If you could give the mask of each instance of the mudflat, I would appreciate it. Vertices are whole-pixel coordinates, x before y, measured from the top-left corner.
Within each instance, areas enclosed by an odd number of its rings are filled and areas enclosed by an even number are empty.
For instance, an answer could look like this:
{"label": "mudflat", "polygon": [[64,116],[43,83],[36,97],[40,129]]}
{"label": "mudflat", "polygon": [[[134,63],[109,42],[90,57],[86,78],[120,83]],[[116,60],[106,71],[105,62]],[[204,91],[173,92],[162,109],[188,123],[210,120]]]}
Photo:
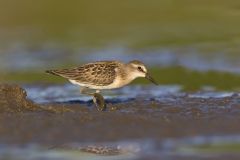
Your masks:
{"label": "mudflat", "polygon": [[89,143],[112,142],[133,140],[150,139],[160,141],[170,138],[181,138],[192,137],[202,135],[210,136],[223,135],[234,135],[239,134],[240,128],[240,112],[239,95],[235,94],[225,97],[210,98],[194,97],[188,96],[187,94],[179,96],[156,97],[145,99],[141,97],[119,102],[108,100],[107,111],[99,112],[94,106],[91,101],[84,103],[77,103],[79,101],[59,103],[44,103],[38,104],[28,99],[26,91],[17,85],[10,85],[2,84],[0,88],[0,139],[2,144],[14,145],[35,144],[47,146],[55,146],[72,143]]}

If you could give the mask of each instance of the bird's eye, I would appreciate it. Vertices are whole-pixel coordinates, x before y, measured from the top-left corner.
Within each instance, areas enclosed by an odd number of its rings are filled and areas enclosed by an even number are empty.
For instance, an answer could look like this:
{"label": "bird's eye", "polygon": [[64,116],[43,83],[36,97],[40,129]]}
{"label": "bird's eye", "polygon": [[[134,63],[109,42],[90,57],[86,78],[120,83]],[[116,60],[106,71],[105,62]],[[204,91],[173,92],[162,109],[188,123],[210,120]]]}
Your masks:
{"label": "bird's eye", "polygon": [[143,72],[143,70],[139,65],[138,70],[142,72]]}

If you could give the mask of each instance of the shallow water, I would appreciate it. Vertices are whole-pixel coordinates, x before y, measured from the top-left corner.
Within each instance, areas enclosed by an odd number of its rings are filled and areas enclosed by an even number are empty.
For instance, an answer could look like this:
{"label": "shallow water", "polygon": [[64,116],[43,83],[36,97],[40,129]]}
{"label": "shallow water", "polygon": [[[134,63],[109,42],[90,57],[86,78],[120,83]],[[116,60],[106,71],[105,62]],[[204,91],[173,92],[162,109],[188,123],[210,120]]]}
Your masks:
{"label": "shallow water", "polygon": [[20,48],[16,50],[11,50],[1,53],[0,66],[0,71],[19,71],[17,72],[26,71],[39,71],[43,70],[47,68],[52,68],[60,66],[68,66],[70,63],[72,67],[73,66],[82,64],[88,62],[103,60],[120,60],[126,62],[135,59],[141,60],[150,67],[165,67],[180,66],[188,69],[202,71],[207,71],[211,70],[216,71],[222,71],[236,73],[240,73],[240,65],[237,59],[240,57],[237,55],[230,55],[227,53],[202,53],[196,49],[196,50],[187,48],[183,51],[176,49],[170,49],[172,48],[165,49],[161,48],[157,49],[148,49],[137,51],[122,47],[115,48],[111,48],[99,49],[95,49],[81,50],[74,52],[70,54],[66,54],[66,52],[70,52],[61,48],[48,48],[41,50],[34,51],[30,51],[26,48]]}
{"label": "shallow water", "polygon": [[[115,102],[125,102],[130,101],[135,99],[148,100],[154,99],[156,100],[163,101],[168,100],[172,97],[177,98],[187,97],[188,98],[200,98],[204,99],[215,98],[226,98],[240,95],[237,92],[217,91],[213,89],[208,89],[203,88],[203,89],[197,92],[189,93],[182,91],[182,87],[179,85],[158,85],[160,86],[147,85],[143,86],[139,85],[130,85],[132,86],[127,86],[123,88],[119,89],[103,91],[103,94],[106,100],[110,102],[110,103]],[[80,103],[87,103],[93,99],[89,96],[87,96],[80,94],[80,88],[77,86],[69,84],[64,85],[46,86],[33,86],[29,85],[24,87],[28,94],[28,98],[32,100],[37,103],[47,103],[54,102],[65,103],[77,101]]]}
{"label": "shallow water", "polygon": [[[26,86],[25,88],[28,93],[28,98],[32,100],[37,103],[61,102],[63,102],[67,103],[73,101],[78,101],[84,103],[91,101],[91,97],[80,94],[80,90],[78,86],[76,86],[69,84],[65,84],[67,85],[60,85],[44,87],[39,86]],[[121,89],[119,89],[108,91],[104,91],[103,94],[107,95],[105,96],[104,96],[107,101],[112,102],[116,101],[117,102],[121,102],[130,100],[135,99],[138,97],[143,98],[142,100],[151,98],[160,97],[158,96],[165,97],[171,95],[173,96],[180,95],[181,86],[144,86],[136,85],[134,86],[128,86]]]}
{"label": "shallow water", "polygon": [[16,160],[14,159],[23,160],[36,160],[45,159],[52,160],[56,159],[69,160],[76,160],[80,158],[83,160],[98,160],[103,159],[110,160],[123,160],[121,159],[131,160],[140,159],[145,160],[154,158],[155,159],[191,159],[195,158],[200,159],[218,159],[220,160],[230,156],[232,159],[236,159],[240,158],[240,136],[236,135],[230,136],[203,136],[175,139],[170,138],[162,141],[149,140],[128,141],[124,141],[101,143],[74,143],[66,144],[55,146],[40,146],[31,144],[23,146],[12,146],[2,145],[0,152],[0,159]]}

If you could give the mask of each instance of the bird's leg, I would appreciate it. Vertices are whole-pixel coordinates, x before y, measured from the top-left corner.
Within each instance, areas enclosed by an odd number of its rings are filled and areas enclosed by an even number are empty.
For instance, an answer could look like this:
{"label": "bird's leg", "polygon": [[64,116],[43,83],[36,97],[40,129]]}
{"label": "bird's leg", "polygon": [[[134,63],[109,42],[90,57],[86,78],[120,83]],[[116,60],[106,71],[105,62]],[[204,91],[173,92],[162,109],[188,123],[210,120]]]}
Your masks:
{"label": "bird's leg", "polygon": [[93,101],[95,105],[99,111],[104,111],[106,108],[106,104],[103,96],[101,95],[99,90],[95,90],[97,91],[95,93],[91,93],[86,90],[89,88],[84,87],[82,88],[81,88],[80,92],[83,94],[90,95],[88,96],[93,96]]}
{"label": "bird's leg", "polygon": [[99,111],[104,111],[106,108],[106,104],[104,98],[101,94],[96,92],[96,93],[93,94],[93,101],[95,105]]}

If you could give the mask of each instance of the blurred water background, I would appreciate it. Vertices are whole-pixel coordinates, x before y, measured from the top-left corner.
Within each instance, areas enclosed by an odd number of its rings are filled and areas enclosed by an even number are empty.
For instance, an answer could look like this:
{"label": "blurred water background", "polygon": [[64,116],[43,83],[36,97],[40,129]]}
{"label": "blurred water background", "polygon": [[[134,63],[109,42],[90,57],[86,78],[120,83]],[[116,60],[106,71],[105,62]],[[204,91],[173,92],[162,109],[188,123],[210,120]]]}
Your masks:
{"label": "blurred water background", "polygon": [[[44,74],[44,70],[55,68],[73,67],[91,61],[116,59],[125,61],[129,61],[135,59],[143,60],[149,67],[154,76],[162,84],[172,84],[183,85],[185,89],[192,90],[210,86],[222,90],[239,90],[240,72],[239,54],[240,48],[240,2],[233,0],[211,0],[213,1],[201,0],[194,1],[188,0],[147,0],[117,1],[105,0],[101,1],[73,0],[67,2],[62,0],[41,1],[21,0],[12,0],[8,1],[0,1],[0,82],[42,83],[57,82],[62,83],[66,81],[56,77],[50,77]],[[143,80],[139,80],[135,83],[147,83]]]}

